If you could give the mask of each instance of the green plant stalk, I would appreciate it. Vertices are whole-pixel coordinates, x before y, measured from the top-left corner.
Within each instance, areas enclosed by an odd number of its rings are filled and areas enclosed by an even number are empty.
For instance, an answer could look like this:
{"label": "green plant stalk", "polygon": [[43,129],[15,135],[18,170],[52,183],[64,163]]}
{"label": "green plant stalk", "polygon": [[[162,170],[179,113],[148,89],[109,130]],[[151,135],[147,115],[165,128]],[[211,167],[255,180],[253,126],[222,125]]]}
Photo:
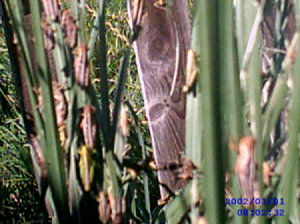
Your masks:
{"label": "green plant stalk", "polygon": [[111,130],[108,148],[106,148],[107,152],[105,157],[108,170],[110,178],[113,195],[116,197],[120,197],[121,192],[120,183],[121,177],[121,173],[119,168],[116,162],[115,158],[113,154],[113,150],[116,143],[116,137],[115,139],[117,128],[117,124],[119,117],[119,113],[122,102],[122,97],[127,75],[127,70],[129,57],[130,49],[128,48],[122,61],[120,66],[120,70],[119,74],[120,74],[115,100],[115,104],[113,112],[113,119],[111,127]]}
{"label": "green plant stalk", "polygon": [[[142,177],[143,175],[143,181],[144,193],[146,208],[147,211],[149,216],[149,222],[152,223],[151,203],[150,197],[149,184],[149,179],[146,173],[147,172],[143,172]],[[138,135],[139,143],[142,149],[142,157],[145,161],[146,159],[147,154],[146,150],[140,129],[138,129]]]}
{"label": "green plant stalk", "polygon": [[[289,127],[288,145],[286,166],[282,175],[282,179],[280,183],[280,187],[279,194],[281,198],[284,198],[285,202],[285,206],[283,207],[284,211],[284,217],[279,217],[278,220],[279,223],[289,223],[289,219],[291,217],[293,206],[292,202],[295,196],[296,198],[296,193],[298,178],[298,171],[297,167],[299,167],[299,152],[298,147],[299,127],[299,123],[300,119],[299,114],[300,106],[299,102],[300,92],[296,86],[296,83],[300,81],[297,75],[295,75],[294,80],[295,86],[293,93],[292,102],[292,107],[290,112]],[[299,67],[299,63],[297,62],[296,71],[294,74],[299,74],[300,70]],[[297,61],[300,60],[300,59],[297,55]]]}
{"label": "green plant stalk", "polygon": [[[295,60],[295,70],[292,77],[294,86],[292,94],[291,107],[289,114],[288,128],[289,132],[288,138],[287,161],[282,175],[282,179],[280,183],[279,192],[280,197],[284,198],[285,204],[283,208],[285,212],[283,216],[278,217],[278,222],[284,224],[288,224],[291,217],[293,209],[293,201],[297,194],[296,192],[299,179],[299,142],[300,120],[300,112],[299,114],[300,106],[300,101],[299,103],[300,95],[300,87],[299,89],[300,77],[299,75],[300,71],[300,53],[299,37],[298,42],[297,54]],[[296,17],[297,31],[295,35],[299,35],[300,29],[300,17],[300,5],[299,1],[296,1]]]}
{"label": "green plant stalk", "polygon": [[255,16],[248,40],[246,49],[245,50],[242,61],[240,74],[241,84],[243,91],[243,92],[246,96],[248,90],[246,86],[248,82],[247,78],[249,67],[253,53],[253,51],[257,42],[259,31],[260,26],[263,18],[263,11],[265,3],[265,1],[263,0],[260,3]]}
{"label": "green plant stalk", "polygon": [[79,17],[78,1],[79,0],[70,0],[70,6],[73,18],[76,20],[74,21],[78,21]]}
{"label": "green plant stalk", "polygon": [[66,182],[66,177],[63,160],[63,152],[60,143],[57,130],[55,113],[52,94],[52,86],[50,73],[48,71],[45,52],[44,50],[41,25],[39,0],[32,0],[30,3],[30,8],[32,15],[32,20],[33,32],[35,40],[36,61],[38,69],[38,76],[40,84],[42,97],[43,97],[43,103],[46,120],[45,121],[45,126],[47,149],[44,150],[44,158],[46,159],[48,179],[59,220],[62,223],[68,223],[70,217],[68,207],[68,202]]}
{"label": "green plant stalk", "polygon": [[[186,108],[186,130],[185,134],[186,154],[187,159],[191,160],[196,167],[200,170],[202,167],[203,156],[202,139],[201,135],[202,131],[202,123],[201,119],[202,115],[201,106],[201,96],[199,84],[199,73],[198,75],[196,84],[187,95]],[[194,4],[193,18],[192,25],[192,33],[191,48],[195,53],[198,57],[200,54],[200,48],[199,44],[200,28],[199,24],[200,20],[200,14],[198,13],[199,7],[199,3],[197,0]],[[200,195],[200,190],[198,177],[196,175],[192,180],[193,182],[192,187],[188,187],[194,190],[189,191],[190,193],[185,200],[191,202],[186,206],[192,208],[190,214],[191,221],[194,222],[198,219],[199,208],[195,206],[191,206],[196,204],[200,197],[194,197],[193,193],[196,191],[197,195]],[[181,220],[186,211],[183,207],[179,209],[177,214]],[[172,215],[169,215],[166,217],[169,223],[174,223]],[[168,206],[165,214],[174,214],[168,210],[172,209],[172,206]],[[197,67],[200,67],[198,58],[196,58]]]}
{"label": "green plant stalk", "polygon": [[76,24],[79,28],[78,33],[78,43],[79,45],[86,42],[86,35],[84,27],[85,27],[86,19],[85,1],[71,0],[70,1],[70,6],[73,18],[75,19],[76,23]]}
{"label": "green plant stalk", "polygon": [[70,204],[70,211],[72,218],[72,220],[77,220],[78,223],[80,223],[81,217],[80,203],[82,196],[83,193],[81,188],[77,177],[79,176],[79,175],[76,168],[76,164],[77,144],[77,137],[78,136],[74,137],[70,148],[70,160],[69,181],[69,187],[68,192]]}
{"label": "green plant stalk", "polygon": [[[21,53],[23,57],[22,58],[24,62],[24,67],[25,67],[28,74],[28,76],[26,76],[26,80],[30,89],[32,90],[34,86],[36,86],[37,81],[33,78],[33,74],[34,74],[32,65],[30,62],[30,51],[27,42],[26,35],[24,29],[24,24],[23,22],[24,18],[22,14],[21,9],[22,7],[20,2],[15,0],[9,1],[6,0],[5,3],[6,8],[12,22],[13,28],[18,40],[20,44],[20,47]],[[33,104],[37,105],[37,101],[35,97],[33,95],[32,91],[29,91],[30,99],[31,99]]]}
{"label": "green plant stalk", "polygon": [[[64,146],[66,151],[69,152],[70,149],[73,141],[74,136],[77,135],[78,130],[75,130],[74,128],[76,121],[77,109],[76,105],[77,106],[76,102],[77,100],[77,93],[76,89],[74,85],[73,84],[68,94],[68,115],[66,121],[67,134],[68,138],[67,138],[65,146]],[[71,154],[70,155],[71,157]]]}
{"label": "green plant stalk", "polygon": [[[188,159],[192,160],[195,165],[200,168],[201,166],[201,136],[202,125],[201,124],[201,95],[199,85],[199,73],[198,75],[196,88],[190,92],[187,96],[186,120],[186,155]],[[193,14],[192,31],[192,35],[191,48],[196,54],[198,57],[200,54],[199,38],[200,34],[200,15],[198,12],[199,8],[199,4],[197,1],[193,4],[195,5]],[[198,68],[200,67],[198,59],[197,64]]]}
{"label": "green plant stalk", "polygon": [[197,94],[196,96],[192,95],[194,94],[193,92],[188,94],[187,98],[186,115],[186,157],[190,160],[200,169],[202,168],[202,154],[203,154],[201,145],[201,133],[202,129],[201,120],[202,113],[201,112],[201,94],[199,91],[199,87],[197,86],[196,88]]}
{"label": "green plant stalk", "polygon": [[18,1],[14,0],[10,1],[6,0],[5,3],[6,8],[8,13],[11,18],[14,30],[17,36],[18,40],[20,44],[21,53],[23,54],[25,65],[25,67],[30,75],[28,78],[28,84],[31,86],[29,87],[36,86],[36,81],[33,77],[33,68],[31,63],[30,62],[30,52],[29,48],[27,44],[27,40],[24,28],[24,18],[22,8],[22,3]]}
{"label": "green plant stalk", "polygon": [[[255,41],[253,46],[253,50],[249,56],[249,65],[248,69],[246,73],[247,87],[247,98],[249,106],[249,116],[251,132],[252,136],[254,136],[256,140],[255,153],[255,161],[257,165],[257,170],[256,175],[259,186],[260,193],[263,195],[264,188],[262,170],[262,166],[264,158],[264,151],[262,145],[262,118],[261,97],[261,58],[259,46],[260,46],[260,41],[259,43],[260,37],[257,32]],[[258,9],[258,15],[262,18],[264,4],[263,0]],[[264,223],[266,219],[264,216],[259,216],[257,222],[260,223]],[[264,209],[263,204],[259,209]]]}
{"label": "green plant stalk", "polygon": [[[103,127],[105,124],[105,119],[103,115],[103,111],[100,108],[99,101],[98,101],[96,92],[94,87],[91,85],[89,90],[89,94],[92,105],[94,105],[96,108],[96,116],[99,127]],[[104,143],[106,141],[108,141],[108,139],[104,139]],[[103,151],[102,154],[105,154]],[[104,134],[103,136],[105,137]]]}
{"label": "green plant stalk", "polygon": [[209,223],[225,223],[224,196],[224,177],[222,159],[223,161],[222,148],[222,132],[220,112],[220,103],[219,98],[221,93],[219,88],[220,84],[220,74],[218,69],[219,65],[219,51],[222,46],[218,41],[218,22],[216,17],[218,6],[218,0],[211,0],[209,1],[204,1],[199,4],[199,11],[201,18],[199,24],[201,28],[199,37],[200,41],[201,55],[200,65],[201,71],[200,80],[200,85],[203,98],[202,107],[202,112],[203,130],[203,134],[204,164],[204,173],[206,180],[204,184],[204,203],[206,210],[206,214]]}
{"label": "green plant stalk", "polygon": [[284,73],[280,75],[276,81],[276,83],[270,99],[268,104],[266,110],[263,115],[263,130],[262,137],[264,149],[268,145],[271,132],[275,126],[281,111],[285,103],[285,97],[288,89],[287,85],[288,73]]}
{"label": "green plant stalk", "polygon": [[55,41],[54,42],[53,57],[55,64],[56,71],[58,79],[60,83],[66,83],[67,79],[68,79],[66,73],[67,63],[67,59],[65,54],[64,43],[64,38],[63,34],[62,29],[59,23],[55,21],[53,21],[51,25],[53,30],[54,34]]}
{"label": "green plant stalk", "polygon": [[[187,95],[186,118],[186,158],[192,161],[195,166],[197,167],[197,171],[202,170],[203,153],[201,133],[202,133],[202,125],[201,119],[202,115],[201,106],[201,95],[199,91],[199,86],[196,86],[197,95],[195,97],[193,92]],[[190,195],[185,195],[190,198],[191,198],[190,202],[192,202],[186,206],[191,208],[190,216],[192,223],[196,222],[199,212],[199,206],[194,206],[200,198],[194,196],[195,190],[197,193],[197,195],[200,195],[200,190],[199,177],[195,175],[193,178],[193,183],[192,190],[190,190]],[[174,223],[170,221],[174,218],[171,217],[171,220],[167,219],[169,223]],[[183,216],[186,212],[184,209]],[[189,201],[189,199],[186,200]]]}
{"label": "green plant stalk", "polygon": [[[224,133],[227,133],[223,137],[223,143],[226,144],[223,149],[227,149],[226,153],[228,156],[226,167],[228,172],[233,172],[235,166],[237,153],[233,150],[228,150],[228,145],[232,144],[237,145],[240,139],[244,134],[243,126],[244,118],[243,120],[242,92],[240,86],[237,51],[234,34],[233,8],[232,1],[225,1],[219,0],[218,16],[219,20],[219,43],[223,44],[219,52],[220,71],[219,75],[224,81],[222,99],[224,107],[223,112],[225,120],[225,124],[223,126]],[[232,179],[231,179],[229,184],[233,197],[238,198],[240,197],[239,183],[237,178],[234,174]],[[233,218],[233,223],[247,223],[247,217],[234,215]],[[236,209],[242,209],[241,205]]]}
{"label": "green plant stalk", "polygon": [[78,5],[78,18],[79,34],[79,43],[85,43],[86,41],[86,35],[84,27],[85,27],[86,23],[86,10],[85,1],[80,1],[80,3]]}
{"label": "green plant stalk", "polygon": [[[11,53],[16,46],[12,46],[9,50],[11,55],[11,62],[12,70],[14,74],[16,80],[21,80],[21,75],[25,76],[25,81],[24,86],[28,85],[26,89],[28,91],[30,103],[37,133],[39,133],[40,141],[40,145],[42,149],[45,149],[46,144],[45,141],[45,134],[40,114],[38,111],[38,106],[36,97],[33,92],[34,90],[33,83],[36,83],[32,65],[29,54],[29,46],[28,46],[24,29],[23,18],[21,11],[22,6],[20,1],[12,1],[8,2],[1,2],[3,9],[4,16],[3,18],[5,25],[7,38],[7,42],[8,46],[12,45],[10,37],[12,37],[12,28],[14,30],[19,42],[19,52]],[[42,196],[46,193],[47,183],[46,177],[42,175],[42,169],[39,165],[36,155],[38,149],[34,148],[31,148],[30,153],[36,176],[39,187],[39,191]],[[29,132],[27,135],[28,140],[32,139],[31,138],[30,133],[34,127],[27,127]],[[8,25],[9,19],[9,15],[12,21],[12,25]],[[26,118],[24,113],[22,118]],[[20,86],[16,86],[16,88],[20,88]],[[6,7],[3,7],[5,3]],[[24,107],[25,105],[21,106]]]}
{"label": "green plant stalk", "polygon": [[[139,144],[142,150],[142,156],[143,160],[146,160],[147,156],[147,152],[145,146],[144,140],[141,129],[139,125],[138,118],[133,108],[127,100],[125,103],[130,111],[133,118],[134,123],[136,126],[136,130],[138,137]],[[149,179],[146,173],[147,172],[143,172],[143,180],[144,190],[146,209],[147,210],[149,217],[149,222],[152,223],[151,203],[150,197],[149,184]]]}
{"label": "green plant stalk", "polygon": [[41,145],[44,149],[46,144],[44,140],[44,129],[40,114],[37,112],[38,106],[37,99],[33,92],[34,88],[34,84],[37,81],[33,79],[34,75],[32,64],[30,62],[30,57],[29,50],[24,29],[23,18],[22,18],[20,1],[13,0],[11,1],[4,1],[8,13],[12,20],[13,27],[18,39],[20,43],[21,54],[20,58],[23,65],[25,69],[23,70],[26,81],[28,91],[30,100],[31,107],[33,108],[33,114],[37,130],[40,134],[41,140]]}
{"label": "green plant stalk", "polygon": [[[120,197],[121,191],[121,187],[120,189],[121,183],[120,185],[121,173],[119,167],[115,160],[113,151],[111,150],[106,153],[106,157],[105,158],[107,166],[110,179],[109,181],[110,183],[106,186],[111,186],[112,188],[112,192],[114,197]],[[104,183],[104,187],[106,184],[108,183]]]}
{"label": "green plant stalk", "polygon": [[99,46],[98,50],[99,56],[99,62],[98,62],[100,69],[99,77],[101,81],[100,84],[101,100],[101,104],[103,113],[103,124],[102,131],[103,129],[104,142],[106,150],[108,150],[109,146],[109,139],[113,138],[115,134],[110,132],[111,127],[110,122],[109,103],[108,86],[107,71],[107,67],[106,62],[107,64],[106,53],[107,53],[106,46],[106,39],[105,32],[106,34],[105,25],[105,7],[106,1],[104,0],[98,0],[99,7],[98,11],[99,19]]}
{"label": "green plant stalk", "polygon": [[181,192],[180,195],[176,196],[167,206],[165,212],[166,219],[168,222],[169,223],[180,223],[183,217],[189,209],[193,201],[193,198],[191,197],[192,181],[190,181]]}
{"label": "green plant stalk", "polygon": [[91,58],[92,56],[92,55],[96,41],[97,37],[99,34],[98,28],[100,20],[99,22],[99,13],[97,13],[96,18],[95,18],[91,33],[88,46],[88,58]]}
{"label": "green plant stalk", "polygon": [[[122,102],[123,102],[123,93],[127,77],[127,72],[129,57],[130,53],[130,49],[129,47],[126,51],[124,56],[121,62],[119,74],[119,79],[117,88],[116,93],[114,104],[113,115],[111,129],[111,133],[112,133],[114,137],[117,129],[117,123],[119,118],[119,114]],[[112,142],[113,145],[115,140],[115,139],[113,137]]]}
{"label": "green plant stalk", "polygon": [[[250,113],[251,133],[255,137],[256,141],[256,145],[255,150],[256,155],[255,159],[257,166],[257,171],[256,173],[260,191],[262,196],[264,189],[262,171],[262,166],[264,158],[264,151],[262,145],[262,110],[260,106],[261,98],[261,86],[260,67],[261,69],[260,60],[260,53],[259,48],[257,43],[253,52],[252,58],[250,63],[248,76],[249,82],[249,90],[248,94],[249,100]],[[259,223],[264,223],[265,216],[258,217]]]}
{"label": "green plant stalk", "polygon": [[[265,4],[265,1],[261,1],[258,7],[253,25],[250,33],[248,42],[247,47],[244,54],[240,75],[243,86],[243,90],[246,96],[247,102],[246,102],[249,106],[249,117],[251,125],[251,134],[255,137],[256,141],[256,162],[258,166],[257,173],[257,180],[259,184],[259,188],[262,195],[263,195],[263,183],[262,168],[263,158],[264,154],[262,144],[262,113],[260,105],[261,99],[261,79],[260,74],[261,70],[259,45],[258,40],[259,33],[259,29],[263,16],[263,12]],[[258,219],[258,223],[263,223],[266,217],[260,216]],[[262,205],[261,209],[264,209]],[[245,134],[247,132],[244,130]]]}
{"label": "green plant stalk", "polygon": [[253,18],[255,18],[256,9],[254,6],[253,1],[236,0],[235,13],[235,25],[236,31],[235,31],[237,42],[238,53],[239,63],[240,67],[242,64],[243,58],[246,48],[248,40],[249,35],[253,24]]}
{"label": "green plant stalk", "polygon": [[[221,47],[219,52],[220,58],[220,76],[224,78],[225,83],[224,90],[224,99],[226,103],[226,117],[228,120],[228,129],[229,133],[227,137],[235,143],[238,143],[239,139],[243,136],[243,112],[240,83],[239,81],[238,64],[236,51],[235,44],[234,32],[233,19],[233,9],[232,2],[228,1],[220,1],[219,14],[219,42],[224,44],[224,47]],[[221,60],[225,58],[227,60]],[[235,162],[235,156],[234,159]]]}

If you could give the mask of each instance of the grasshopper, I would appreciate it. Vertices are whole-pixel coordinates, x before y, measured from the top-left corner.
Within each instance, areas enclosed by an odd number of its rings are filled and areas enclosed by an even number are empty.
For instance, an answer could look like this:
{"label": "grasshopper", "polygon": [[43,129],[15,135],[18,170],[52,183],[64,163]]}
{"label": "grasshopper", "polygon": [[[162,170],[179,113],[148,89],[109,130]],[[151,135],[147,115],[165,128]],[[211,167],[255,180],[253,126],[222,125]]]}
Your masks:
{"label": "grasshopper", "polygon": [[93,113],[95,112],[95,108],[93,106],[89,105],[85,105],[83,109],[83,113],[82,118],[83,116],[80,126],[83,132],[84,141],[85,145],[88,149],[93,149],[94,147],[96,135],[96,126],[93,120]]}
{"label": "grasshopper", "polygon": [[102,223],[108,223],[110,221],[111,217],[111,209],[109,201],[108,194],[102,191],[100,192],[99,192],[97,200],[98,202],[98,209],[99,219],[100,219]]}
{"label": "grasshopper", "polygon": [[77,42],[77,31],[76,22],[74,18],[72,16],[70,10],[63,11],[61,23],[63,30],[64,28],[66,42],[68,46],[72,49],[76,46]]}
{"label": "grasshopper", "polygon": [[77,50],[75,54],[76,56],[74,62],[74,67],[75,79],[78,85],[82,88],[89,86],[90,82],[89,69],[88,65],[87,52],[88,48],[86,43],[82,43],[77,49]]}
{"label": "grasshopper", "polygon": [[85,192],[90,190],[90,185],[92,181],[92,175],[93,177],[91,160],[92,161],[91,157],[91,153],[89,149],[84,145],[79,148],[78,153],[80,156],[79,164],[80,174],[83,184]]}
{"label": "grasshopper", "polygon": [[243,198],[247,198],[249,202],[251,199],[255,197],[259,198],[260,197],[259,193],[258,184],[256,177],[255,149],[256,141],[253,136],[245,136],[239,141],[238,150],[238,156],[236,162],[235,171],[238,177],[241,189],[241,191]]}
{"label": "grasshopper", "polygon": [[53,32],[54,33],[53,29],[50,24],[50,23],[46,21],[48,20],[43,19],[41,23],[41,26],[44,32],[43,33],[43,37],[45,49],[49,51],[53,49],[54,48],[54,44],[55,38],[54,40],[54,36]]}
{"label": "grasshopper", "polygon": [[192,87],[195,83],[197,79],[197,76],[199,72],[199,70],[196,63],[196,53],[191,49],[189,49],[187,55],[186,75],[186,83],[183,88],[183,92],[188,93]]}

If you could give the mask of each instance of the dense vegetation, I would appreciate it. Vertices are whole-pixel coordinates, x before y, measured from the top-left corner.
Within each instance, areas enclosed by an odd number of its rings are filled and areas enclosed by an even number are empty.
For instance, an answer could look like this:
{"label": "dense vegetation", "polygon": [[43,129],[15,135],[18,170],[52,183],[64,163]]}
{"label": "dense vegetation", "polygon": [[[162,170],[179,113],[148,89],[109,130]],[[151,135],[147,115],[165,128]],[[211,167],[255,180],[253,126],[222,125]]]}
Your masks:
{"label": "dense vegetation", "polygon": [[[131,48],[132,33],[128,25],[125,0],[102,1],[86,1],[82,8],[77,0],[60,1],[62,13],[70,10],[77,23],[75,47],[61,35],[67,30],[54,17],[48,21],[54,35],[53,46],[45,51],[41,34],[47,30],[40,26],[40,13],[43,1],[33,0],[21,2],[17,0],[4,0],[3,4],[11,20],[10,27],[14,32],[21,60],[20,71],[11,71],[7,43],[12,40],[6,39],[2,29],[0,42],[0,223],[66,223],[71,220],[75,223],[110,223],[226,223],[298,223],[300,219],[299,175],[300,89],[300,61],[298,41],[300,4],[291,0],[247,1],[242,0],[230,1],[217,0],[189,1],[191,12],[191,50],[188,59],[186,93],[187,97],[186,114],[186,150],[182,161],[165,169],[175,169],[187,183],[182,192],[170,192],[165,198],[160,198],[157,174],[158,168],[154,166],[153,150],[135,62],[135,55]],[[34,131],[24,126],[20,100],[14,78],[17,72],[27,79],[28,90],[32,95],[28,103],[33,109]],[[54,119],[60,115],[53,104],[55,97],[49,97],[56,90],[51,81],[56,79],[68,87],[62,90],[70,105],[63,126]],[[224,199],[261,197],[270,202],[275,198],[284,200],[284,204],[267,203],[254,207],[261,210],[274,210],[270,215],[250,215],[253,208],[239,204],[226,204]],[[90,67],[91,83],[76,81],[76,58],[86,42],[89,47],[87,54],[89,59],[83,67]],[[33,50],[24,36],[25,21],[23,25],[24,5],[30,8],[33,17],[32,32],[36,42]],[[98,127],[91,145],[81,124],[84,117],[85,108],[90,108],[92,120],[89,128]],[[28,145],[28,140],[39,140],[46,164],[35,158],[34,153],[40,147]],[[50,50],[53,54],[57,78],[51,78],[49,66],[46,62]],[[48,188],[44,189],[44,171],[48,174],[46,184]],[[284,210],[284,215],[276,215],[276,211]],[[43,98],[42,105],[46,109],[42,111],[39,97]],[[171,0],[166,0],[166,7],[170,6]]]}

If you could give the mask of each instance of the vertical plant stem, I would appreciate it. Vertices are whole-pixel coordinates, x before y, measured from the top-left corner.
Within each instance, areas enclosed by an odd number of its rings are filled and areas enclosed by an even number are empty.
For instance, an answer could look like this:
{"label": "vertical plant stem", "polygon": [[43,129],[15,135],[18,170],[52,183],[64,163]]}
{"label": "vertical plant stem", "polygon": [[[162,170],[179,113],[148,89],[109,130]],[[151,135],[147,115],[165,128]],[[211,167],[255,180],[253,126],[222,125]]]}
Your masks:
{"label": "vertical plant stem", "polygon": [[43,43],[40,16],[40,6],[38,0],[33,0],[29,2],[32,15],[32,20],[33,32],[35,40],[36,60],[37,65],[38,69],[38,73],[39,81],[42,92],[43,102],[45,114],[45,126],[47,147],[44,151],[44,156],[47,162],[48,179],[55,205],[58,216],[61,223],[68,223],[69,219],[68,202],[65,173],[63,161],[63,157],[62,150],[60,144],[57,130],[55,114],[52,94],[52,90],[51,77],[47,67],[46,58]]}
{"label": "vertical plant stem", "polygon": [[[261,96],[261,65],[261,56],[259,47],[261,38],[260,39],[259,31],[255,29],[255,26],[260,26],[262,20],[264,5],[265,1],[261,1],[259,7],[258,5],[257,17],[254,22],[252,31],[256,30],[251,36],[250,34],[249,43],[253,42],[252,43],[252,50],[247,56],[247,52],[245,53],[245,57],[248,56],[248,63],[245,59],[244,64],[247,68],[246,64],[249,63],[248,69],[244,69],[245,75],[247,88],[247,97],[249,105],[249,118],[251,126],[251,134],[255,137],[256,141],[255,154],[256,152],[255,159],[258,168],[256,174],[257,179],[259,186],[260,193],[263,195],[264,186],[263,181],[262,170],[262,166],[264,157],[264,153],[262,145],[262,119]],[[259,216],[257,221],[260,223],[264,223],[265,217],[263,216]],[[263,210],[263,206],[259,208]]]}
{"label": "vertical plant stem", "polygon": [[241,67],[243,58],[245,52],[249,36],[253,22],[253,18],[255,18],[255,16],[256,10],[252,1],[236,0],[235,9],[235,17],[236,31],[236,35],[238,51],[239,64]]}
{"label": "vertical plant stem", "polygon": [[260,105],[261,101],[261,80],[260,73],[261,69],[260,56],[260,51],[258,41],[256,41],[256,42],[253,49],[250,61],[247,77],[248,82],[247,86],[248,92],[249,107],[251,127],[251,131],[254,136],[255,137],[257,142],[256,147],[257,153],[260,153],[261,155],[258,162],[262,162],[263,153],[259,152],[261,151],[261,139],[262,135],[261,130],[262,130],[261,119],[261,109]]}
{"label": "vertical plant stem", "polygon": [[79,39],[80,43],[85,43],[86,41],[86,35],[85,31],[87,31],[84,29],[86,22],[86,8],[85,4],[86,0],[79,0],[78,9],[78,26],[80,27],[79,32]]}
{"label": "vertical plant stem", "polygon": [[42,119],[40,115],[37,110],[38,106],[37,99],[33,91],[35,85],[37,81],[34,78],[33,66],[30,60],[30,51],[27,42],[23,21],[24,18],[21,13],[21,2],[14,0],[12,1],[5,1],[5,5],[8,13],[12,21],[13,27],[20,45],[19,44],[20,50],[21,65],[22,63],[24,68],[23,70],[29,95],[31,107],[33,108],[33,113],[36,124],[37,129],[41,136],[41,142],[42,148],[45,144],[42,136],[44,136]]}
{"label": "vertical plant stem", "polygon": [[[136,130],[138,137],[138,141],[140,146],[142,150],[142,156],[143,160],[146,160],[147,158],[147,153],[145,145],[144,140],[141,129],[138,122],[138,118],[133,108],[128,101],[125,103],[129,109],[132,115],[134,123],[136,126]],[[146,207],[147,211],[149,215],[149,222],[152,223],[151,204],[150,194],[149,187],[149,179],[146,172],[143,172],[143,179],[144,191]]]}
{"label": "vertical plant stem", "polygon": [[288,90],[287,82],[288,78],[288,74],[285,70],[277,79],[268,104],[263,115],[263,128],[262,133],[263,147],[267,147],[269,143],[269,136],[276,125],[277,121],[278,123],[278,118],[282,109],[285,104],[285,100],[286,94]]}
{"label": "vertical plant stem", "polygon": [[95,20],[94,21],[90,37],[88,47],[88,58],[90,59],[92,55],[96,41],[96,39],[99,34],[98,25],[99,27],[99,12],[96,16]]}
{"label": "vertical plant stem", "polygon": [[[224,1],[220,0],[219,3],[218,13],[219,19],[219,43],[224,45],[220,49],[219,53],[220,69],[220,77],[224,80],[224,84],[222,88],[223,94],[222,102],[224,102],[224,112],[225,124],[223,130],[227,134],[223,136],[225,146],[224,149],[228,149],[226,145],[233,144],[238,144],[240,138],[244,135],[243,124],[243,119],[242,94],[240,86],[238,67],[238,62],[236,45],[234,35],[233,6],[231,1]],[[236,158],[236,152],[230,149],[227,153],[228,157],[226,166],[228,171],[231,172],[234,170]],[[239,198],[240,194],[238,181],[235,175],[234,175],[229,185],[230,186],[233,197]],[[234,215],[234,223],[246,223],[247,221],[246,217]],[[236,209],[242,209],[241,205]]]}
{"label": "vertical plant stem", "polygon": [[71,8],[73,18],[77,21],[78,21],[79,14],[78,10],[79,12],[78,5],[78,0],[70,0],[70,10]]}
{"label": "vertical plant stem", "polygon": [[100,0],[98,1],[99,7],[98,13],[99,17],[99,50],[98,48],[99,56],[99,61],[100,71],[99,75],[101,82],[100,81],[101,93],[101,98],[103,115],[104,119],[103,120],[104,124],[103,129],[104,138],[106,149],[107,150],[109,146],[109,141],[110,137],[115,135],[110,133],[110,126],[109,106],[108,85],[107,75],[106,54],[107,50],[106,52],[105,20],[105,5],[106,1],[104,0]]}
{"label": "vertical plant stem", "polygon": [[[300,81],[300,52],[299,37],[298,39],[298,43],[295,67],[294,73],[292,77],[294,87],[293,88],[291,104],[291,108],[289,114],[288,128],[289,132],[288,140],[287,157],[286,165],[283,173],[279,191],[280,197],[285,199],[285,204],[282,208],[284,209],[284,216],[280,216],[278,219],[278,223],[285,224],[289,223],[294,208],[297,212],[297,205],[295,209],[293,203],[293,202],[297,194],[297,186],[299,179],[299,142],[300,120],[300,100],[300,89],[299,85]],[[296,11],[297,31],[295,35],[299,35],[300,29],[300,4],[298,0],[296,3]]]}
{"label": "vertical plant stem", "polygon": [[115,102],[113,113],[112,123],[111,128],[111,132],[113,135],[112,142],[113,144],[114,140],[115,133],[117,129],[117,123],[119,118],[119,114],[122,102],[123,93],[127,77],[127,71],[130,49],[128,48],[125,53],[124,57],[121,62],[119,75],[120,75],[119,79],[116,93]]}
{"label": "vertical plant stem", "polygon": [[[186,122],[186,154],[188,159],[192,160],[195,165],[200,168],[201,166],[201,135],[202,126],[201,123],[201,95],[199,85],[199,78],[198,76],[196,88],[190,92],[187,96]],[[200,22],[200,12],[199,14],[200,6],[197,0],[194,4],[194,9],[192,27],[192,34],[191,49],[196,52],[196,56],[200,56],[200,46],[199,42],[200,30],[201,28],[199,24]],[[200,67],[198,59],[197,61],[197,66]]]}
{"label": "vertical plant stem", "polygon": [[[201,102],[201,96],[199,83],[199,75],[198,73],[197,81],[197,85],[187,94],[186,111],[186,157],[193,162],[198,169],[202,168],[203,155],[202,140],[201,132],[202,134],[202,124],[201,117],[202,119]],[[192,26],[192,32],[191,49],[195,52],[196,58],[196,65],[198,68],[200,67],[199,62],[197,59],[200,54],[200,46],[199,42],[200,30],[201,28],[199,24],[201,16],[200,15],[200,4],[198,0],[194,4],[194,8]],[[189,197],[191,198],[191,204],[195,205],[199,199],[200,191],[200,182],[196,176],[192,179],[192,186],[188,186],[191,188]],[[190,217],[192,222],[195,222],[198,218],[199,209],[197,206],[192,206]],[[195,192],[197,196],[195,198]]]}
{"label": "vertical plant stem", "polygon": [[220,46],[218,40],[218,22],[217,17],[218,1],[214,0],[201,1],[199,12],[201,16],[199,24],[201,28],[200,33],[200,41],[201,55],[200,66],[201,70],[200,81],[200,85],[203,96],[202,110],[203,116],[203,131],[204,163],[204,173],[206,180],[204,184],[204,203],[206,207],[206,213],[209,223],[225,223],[224,198],[224,182],[222,146],[221,143],[222,135],[221,126],[222,122],[220,116],[220,103],[219,98],[220,90],[219,63],[219,59],[218,61]]}

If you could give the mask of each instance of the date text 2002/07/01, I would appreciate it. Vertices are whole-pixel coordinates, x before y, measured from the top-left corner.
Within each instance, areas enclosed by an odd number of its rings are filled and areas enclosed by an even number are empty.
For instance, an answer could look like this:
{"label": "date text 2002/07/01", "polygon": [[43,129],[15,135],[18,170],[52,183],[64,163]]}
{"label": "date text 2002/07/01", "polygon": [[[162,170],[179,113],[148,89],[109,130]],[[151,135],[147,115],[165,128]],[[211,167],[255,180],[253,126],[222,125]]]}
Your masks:
{"label": "date text 2002/07/01", "polygon": [[271,197],[269,198],[257,198],[253,197],[252,199],[244,198],[226,198],[225,201],[225,205],[244,205],[246,206],[251,205],[249,206],[256,205],[284,205],[284,199],[282,198]]}

